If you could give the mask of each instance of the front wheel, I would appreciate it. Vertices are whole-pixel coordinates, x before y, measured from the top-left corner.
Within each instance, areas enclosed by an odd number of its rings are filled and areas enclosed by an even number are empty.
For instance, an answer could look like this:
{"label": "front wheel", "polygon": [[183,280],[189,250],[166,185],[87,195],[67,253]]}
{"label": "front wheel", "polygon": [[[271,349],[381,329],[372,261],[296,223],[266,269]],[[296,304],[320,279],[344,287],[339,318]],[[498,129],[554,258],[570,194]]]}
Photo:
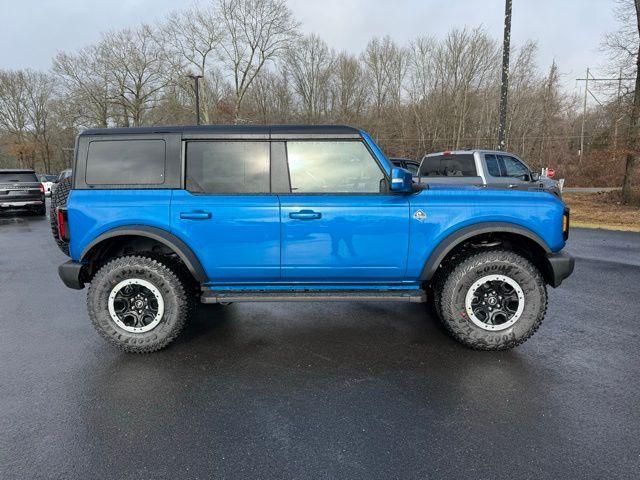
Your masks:
{"label": "front wheel", "polygon": [[443,325],[455,339],[472,348],[484,350],[504,350],[512,348],[524,342],[537,330],[545,315],[547,304],[547,295],[545,283],[538,269],[526,258],[514,252],[502,250],[492,250],[469,255],[460,262],[440,285],[437,297]]}
{"label": "front wheel", "polygon": [[112,344],[128,352],[137,353],[148,353],[164,348],[174,340],[182,330],[189,314],[193,297],[187,293],[186,287],[176,272],[160,261],[141,256],[125,256],[117,258],[106,264],[98,271],[92,280],[88,293],[87,301],[89,315],[94,326],[101,335]]}

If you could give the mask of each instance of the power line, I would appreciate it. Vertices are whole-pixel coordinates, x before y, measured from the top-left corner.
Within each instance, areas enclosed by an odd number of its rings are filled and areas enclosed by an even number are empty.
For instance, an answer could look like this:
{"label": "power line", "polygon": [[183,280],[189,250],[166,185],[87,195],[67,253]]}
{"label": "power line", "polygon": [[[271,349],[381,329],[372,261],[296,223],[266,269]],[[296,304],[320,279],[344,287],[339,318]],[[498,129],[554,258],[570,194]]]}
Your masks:
{"label": "power line", "polygon": [[588,79],[586,78],[577,78],[576,81],[584,81],[588,80],[591,81],[609,81],[607,82],[616,81],[620,81],[635,80],[635,78],[629,77],[625,77],[605,78],[593,78],[593,77]]}
{"label": "power line", "polygon": [[580,146],[579,156],[581,164],[584,153],[585,125],[587,109],[587,100],[589,94],[601,107],[603,105],[589,88],[589,82],[612,82],[617,81],[618,83],[617,100],[618,108],[620,108],[621,85],[623,80],[635,80],[634,78],[622,77],[622,71],[620,71],[620,75],[615,78],[595,78],[590,72],[590,70],[587,66],[585,78],[577,78],[576,81],[585,81],[584,89],[583,112],[581,123]]}

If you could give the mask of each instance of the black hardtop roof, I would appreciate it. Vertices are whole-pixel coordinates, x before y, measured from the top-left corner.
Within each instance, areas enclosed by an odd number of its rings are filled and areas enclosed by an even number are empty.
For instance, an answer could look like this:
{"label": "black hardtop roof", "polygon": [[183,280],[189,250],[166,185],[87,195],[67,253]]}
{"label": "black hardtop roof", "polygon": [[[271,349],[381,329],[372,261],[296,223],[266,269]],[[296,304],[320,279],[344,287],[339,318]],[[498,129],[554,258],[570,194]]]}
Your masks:
{"label": "black hardtop roof", "polygon": [[268,135],[272,134],[285,135],[302,135],[306,134],[321,135],[360,135],[360,131],[353,127],[342,125],[182,125],[174,126],[160,126],[117,128],[101,128],[84,130],[80,135],[110,135],[127,134],[132,135],[136,134],[189,133],[236,135]]}
{"label": "black hardtop roof", "polygon": [[36,172],[32,169],[0,169],[0,173],[34,173]]}

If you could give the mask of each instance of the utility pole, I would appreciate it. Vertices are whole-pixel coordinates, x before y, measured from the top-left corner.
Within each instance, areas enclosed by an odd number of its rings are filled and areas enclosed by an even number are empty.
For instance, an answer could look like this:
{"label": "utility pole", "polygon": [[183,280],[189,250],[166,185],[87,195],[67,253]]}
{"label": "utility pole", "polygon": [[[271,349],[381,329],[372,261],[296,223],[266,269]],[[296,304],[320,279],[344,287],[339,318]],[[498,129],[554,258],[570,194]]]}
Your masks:
{"label": "utility pole", "polygon": [[585,84],[583,106],[583,113],[581,125],[580,146],[579,162],[581,163],[584,155],[584,135],[587,106],[588,83],[589,79],[589,67],[586,70]]}
{"label": "utility pole", "polygon": [[199,81],[202,77],[202,75],[190,74],[186,76],[193,79],[195,84],[194,88],[195,94],[195,100],[196,120],[196,124],[200,126],[200,112],[199,89]]}
{"label": "utility pole", "polygon": [[508,89],[509,69],[510,40],[511,26],[512,0],[505,0],[505,16],[504,31],[501,82],[500,108],[499,119],[498,144],[498,149],[503,151],[506,147],[506,140],[505,136],[507,117]]}

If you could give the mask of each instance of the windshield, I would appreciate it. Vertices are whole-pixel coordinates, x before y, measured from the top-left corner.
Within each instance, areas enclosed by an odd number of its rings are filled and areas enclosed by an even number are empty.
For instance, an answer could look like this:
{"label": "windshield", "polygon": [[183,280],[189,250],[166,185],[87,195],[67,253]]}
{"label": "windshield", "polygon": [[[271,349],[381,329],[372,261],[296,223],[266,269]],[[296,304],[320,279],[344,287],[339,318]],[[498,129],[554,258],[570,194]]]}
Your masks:
{"label": "windshield", "polygon": [[36,173],[23,173],[25,172],[14,173],[0,172],[0,183],[21,183],[32,182],[30,183],[39,182],[35,174]]}

